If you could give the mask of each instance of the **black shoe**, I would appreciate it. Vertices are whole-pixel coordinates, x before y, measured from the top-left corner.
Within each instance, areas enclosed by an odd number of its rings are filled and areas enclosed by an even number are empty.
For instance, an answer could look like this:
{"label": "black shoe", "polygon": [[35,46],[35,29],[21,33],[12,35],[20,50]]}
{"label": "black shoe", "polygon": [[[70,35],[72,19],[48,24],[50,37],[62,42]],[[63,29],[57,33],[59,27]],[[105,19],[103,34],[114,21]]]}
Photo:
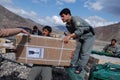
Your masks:
{"label": "black shoe", "polygon": [[74,73],[76,74],[80,74],[80,73],[82,70],[83,69],[79,66],[78,65],[75,69]]}

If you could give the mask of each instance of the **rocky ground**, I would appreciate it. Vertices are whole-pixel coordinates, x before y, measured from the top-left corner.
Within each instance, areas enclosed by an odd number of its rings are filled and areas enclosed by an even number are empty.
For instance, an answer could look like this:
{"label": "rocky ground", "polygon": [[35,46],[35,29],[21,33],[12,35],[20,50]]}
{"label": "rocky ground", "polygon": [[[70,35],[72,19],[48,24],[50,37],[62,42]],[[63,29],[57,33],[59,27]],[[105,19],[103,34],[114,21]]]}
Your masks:
{"label": "rocky ground", "polygon": [[[28,75],[31,69],[31,67],[28,67],[22,64],[23,63],[19,64],[15,63],[4,60],[4,62],[3,60],[0,64],[0,80],[27,80]],[[53,68],[53,77],[54,79],[52,80],[67,80],[65,79],[70,80],[71,80],[64,68]],[[15,53],[9,53],[5,54],[1,54],[4,55],[2,56],[8,58],[12,60],[15,60]]]}
{"label": "rocky ground", "polygon": [[[19,78],[20,79],[15,79],[16,80],[22,80],[27,79],[27,76],[31,69],[31,68],[28,67],[21,64],[22,65],[15,63],[4,60],[1,64],[0,69],[0,75],[1,79],[0,80],[2,79],[3,80],[15,80],[13,79],[11,79],[10,78],[15,77]],[[3,54],[4,57],[5,55],[5,57],[10,59],[15,60],[15,53],[6,53],[8,54]],[[10,79],[5,79],[8,78]]]}

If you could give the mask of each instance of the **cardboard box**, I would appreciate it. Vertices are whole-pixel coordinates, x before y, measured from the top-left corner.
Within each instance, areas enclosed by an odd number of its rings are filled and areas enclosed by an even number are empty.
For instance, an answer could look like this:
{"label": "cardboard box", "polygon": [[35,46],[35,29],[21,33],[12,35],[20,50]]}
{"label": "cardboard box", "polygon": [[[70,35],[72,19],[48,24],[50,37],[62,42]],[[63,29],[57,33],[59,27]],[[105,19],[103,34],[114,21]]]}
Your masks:
{"label": "cardboard box", "polygon": [[76,45],[76,42],[74,40],[70,40],[68,44],[63,44],[65,43],[61,40],[63,39],[49,37],[39,36],[31,35],[30,39],[28,39],[28,37],[24,35],[20,34],[16,36],[16,42],[17,52],[16,54],[18,63],[19,62],[23,62],[27,63],[40,64],[50,65],[61,66],[69,66],[71,61],[70,56],[71,52],[75,49]]}
{"label": "cardboard box", "polygon": [[112,57],[102,55],[92,54],[91,54],[89,58],[88,62],[86,66],[86,71],[89,72],[90,72],[90,69],[96,64],[104,64],[108,62],[115,64],[119,64],[120,66],[120,58]]}
{"label": "cardboard box", "polygon": [[108,62],[115,64],[120,64],[120,58],[114,57],[105,56],[103,55],[92,54],[90,55],[91,63],[93,62],[97,64],[104,64]]}
{"label": "cardboard box", "polygon": [[4,46],[6,39],[4,38],[0,38],[0,53],[6,53],[6,47]]}

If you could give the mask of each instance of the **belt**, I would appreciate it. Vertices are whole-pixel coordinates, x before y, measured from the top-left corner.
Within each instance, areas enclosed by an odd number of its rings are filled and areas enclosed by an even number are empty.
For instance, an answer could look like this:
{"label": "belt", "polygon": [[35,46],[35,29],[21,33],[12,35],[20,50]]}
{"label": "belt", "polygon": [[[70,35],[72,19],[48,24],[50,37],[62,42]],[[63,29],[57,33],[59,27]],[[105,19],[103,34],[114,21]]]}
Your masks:
{"label": "belt", "polygon": [[86,34],[90,32],[94,35],[95,35],[94,29],[93,29],[90,25],[88,30],[84,30],[83,34]]}

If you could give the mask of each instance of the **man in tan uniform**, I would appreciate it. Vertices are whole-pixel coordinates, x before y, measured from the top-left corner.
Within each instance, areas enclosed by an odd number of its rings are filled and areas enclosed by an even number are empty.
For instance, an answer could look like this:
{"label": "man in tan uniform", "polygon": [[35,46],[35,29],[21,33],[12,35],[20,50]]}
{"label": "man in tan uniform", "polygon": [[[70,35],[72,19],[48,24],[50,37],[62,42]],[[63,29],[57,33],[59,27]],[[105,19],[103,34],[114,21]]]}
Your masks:
{"label": "man in tan uniform", "polygon": [[19,28],[10,28],[6,29],[0,29],[0,37],[5,37],[15,35],[19,33],[24,33],[29,35],[29,31],[28,33],[26,30]]}

